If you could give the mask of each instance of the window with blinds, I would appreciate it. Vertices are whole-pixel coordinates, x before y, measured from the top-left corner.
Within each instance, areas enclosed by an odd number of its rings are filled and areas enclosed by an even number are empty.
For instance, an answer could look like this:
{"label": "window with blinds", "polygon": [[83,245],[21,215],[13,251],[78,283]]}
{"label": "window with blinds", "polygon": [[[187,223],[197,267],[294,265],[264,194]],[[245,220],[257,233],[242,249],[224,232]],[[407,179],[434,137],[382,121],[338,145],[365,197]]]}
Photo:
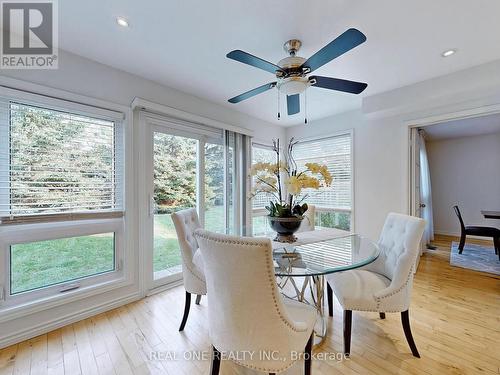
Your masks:
{"label": "window with blinds", "polygon": [[308,195],[306,202],[324,208],[335,210],[341,210],[350,211],[352,207],[352,164],[351,141],[351,133],[341,135],[308,141],[299,142],[294,149],[294,156],[300,171],[304,167],[306,163],[314,162],[326,165],[333,177],[333,182],[330,187],[326,187],[319,190],[306,189],[303,193]]}
{"label": "window with blinds", "polygon": [[0,215],[3,224],[7,223],[72,219],[90,217],[114,217],[121,216],[123,211],[121,163],[118,163],[117,153],[121,148],[121,142],[117,142],[121,135],[121,128],[113,121],[10,101],[4,101],[0,128]]}
{"label": "window with blinds", "polygon": [[[271,147],[257,144],[254,143],[252,146],[252,165],[259,162],[276,163],[276,153]],[[263,209],[268,206],[270,201],[274,198],[272,194],[266,194],[262,193],[252,198],[252,209]]]}

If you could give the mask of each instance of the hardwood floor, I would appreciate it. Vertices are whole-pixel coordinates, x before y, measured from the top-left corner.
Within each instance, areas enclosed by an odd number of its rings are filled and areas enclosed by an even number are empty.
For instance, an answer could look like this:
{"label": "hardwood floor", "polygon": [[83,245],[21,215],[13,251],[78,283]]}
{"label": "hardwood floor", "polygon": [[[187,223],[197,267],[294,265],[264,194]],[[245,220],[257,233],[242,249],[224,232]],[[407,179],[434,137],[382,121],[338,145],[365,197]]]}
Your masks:
{"label": "hardwood floor", "polygon": [[[388,314],[384,321],[375,313],[353,313],[353,327],[350,359],[338,361],[331,358],[313,360],[312,374],[500,374],[500,277],[449,266],[450,237],[440,236],[435,242],[439,250],[426,252],[422,257],[415,281],[410,318],[414,337],[422,358],[413,358],[404,336],[399,314]],[[183,350],[194,356],[196,350],[208,352],[210,345],[207,328],[207,299],[203,299],[200,306],[192,304],[191,312],[184,332],[179,333],[178,328],[183,312],[184,290],[179,287],[6,348],[0,351],[0,374],[208,374],[209,360],[191,360],[183,358]],[[336,302],[333,319],[329,323],[329,337],[321,347],[315,349],[315,354],[342,352],[342,310]],[[248,374],[252,372],[238,367],[227,361],[223,361],[220,374]],[[303,374],[299,363],[286,374]],[[152,351],[162,356],[161,360],[150,360]],[[174,351],[178,360],[167,360]]]}

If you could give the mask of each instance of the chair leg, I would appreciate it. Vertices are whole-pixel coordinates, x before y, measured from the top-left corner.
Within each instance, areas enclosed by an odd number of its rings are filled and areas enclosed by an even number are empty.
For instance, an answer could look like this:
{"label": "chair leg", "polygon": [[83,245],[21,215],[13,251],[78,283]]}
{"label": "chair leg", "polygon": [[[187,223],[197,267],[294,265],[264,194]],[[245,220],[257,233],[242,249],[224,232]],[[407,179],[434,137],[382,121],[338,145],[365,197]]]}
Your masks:
{"label": "chair leg", "polygon": [[333,291],[329,283],[327,281],[327,294],[328,304],[329,316],[332,317],[333,317]]}
{"label": "chair leg", "polygon": [[385,312],[381,312],[379,313],[380,319],[385,319],[386,317]]}
{"label": "chair leg", "polygon": [[221,356],[220,352],[213,346],[212,347],[212,360],[210,372],[211,375],[218,375],[219,373],[220,366]]}
{"label": "chair leg", "polygon": [[497,237],[496,240],[496,246],[497,254],[499,258],[500,261],[500,237]]}
{"label": "chair leg", "polygon": [[459,250],[458,253],[461,254],[462,254],[462,250],[463,251],[466,239],[466,234],[463,232],[462,231],[460,241],[458,249]]}
{"label": "chair leg", "polygon": [[313,341],[314,333],[312,333],[306,345],[305,350],[305,361],[304,374],[306,375],[310,375],[311,373],[312,350],[312,345]]}
{"label": "chair leg", "polygon": [[498,256],[498,257],[500,261],[500,237],[498,237],[494,239],[495,251],[495,252]]}
{"label": "chair leg", "polygon": [[201,301],[202,295],[197,295],[196,298],[196,302],[195,300],[196,305],[199,305]]}
{"label": "chair leg", "polygon": [[409,314],[409,310],[408,310],[401,312],[401,317],[403,328],[406,338],[411,350],[413,355],[418,358],[420,358],[420,356],[413,338],[410,327]]}
{"label": "chair leg", "polygon": [[181,324],[179,328],[179,331],[183,331],[188,318],[191,302],[191,295],[190,293],[186,291],[185,298],[185,304],[184,313]]}
{"label": "chair leg", "polygon": [[352,311],[350,310],[344,310],[344,322],[343,320],[344,329],[343,333],[344,337],[344,353],[346,356],[350,356],[351,333],[352,323]]}

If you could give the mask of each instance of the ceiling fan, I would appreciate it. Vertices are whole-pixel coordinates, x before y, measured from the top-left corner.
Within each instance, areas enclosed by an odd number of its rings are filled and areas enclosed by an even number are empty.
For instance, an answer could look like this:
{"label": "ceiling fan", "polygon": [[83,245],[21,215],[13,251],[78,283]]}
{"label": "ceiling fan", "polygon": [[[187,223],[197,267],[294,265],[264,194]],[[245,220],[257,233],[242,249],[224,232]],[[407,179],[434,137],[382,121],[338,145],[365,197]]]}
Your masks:
{"label": "ceiling fan", "polygon": [[300,112],[300,94],[311,86],[355,94],[359,94],[367,88],[366,83],[321,76],[308,76],[315,70],[366,41],[366,36],[357,29],[351,28],[346,31],[313,55],[307,59],[296,55],[301,46],[301,41],[294,39],[287,41],[282,48],[290,55],[279,61],[277,65],[250,54],[241,50],[235,50],[228,53],[226,57],[275,74],[277,81],[266,84],[229,99],[229,102],[235,104],[276,87],[279,91],[287,96],[287,111],[289,116]]}

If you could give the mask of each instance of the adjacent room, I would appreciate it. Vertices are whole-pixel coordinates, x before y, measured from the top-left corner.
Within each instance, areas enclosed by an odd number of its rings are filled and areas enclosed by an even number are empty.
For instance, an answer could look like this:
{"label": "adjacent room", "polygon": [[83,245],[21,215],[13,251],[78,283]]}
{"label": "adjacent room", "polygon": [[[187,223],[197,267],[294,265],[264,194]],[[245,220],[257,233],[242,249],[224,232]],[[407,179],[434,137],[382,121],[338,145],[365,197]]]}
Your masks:
{"label": "adjacent room", "polygon": [[0,375],[273,374],[295,375],[328,374],[500,374],[500,50],[500,3],[494,0],[441,2],[357,1],[186,1],[9,0],[0,3]]}
{"label": "adjacent room", "polygon": [[[498,234],[496,229],[500,227],[500,219],[491,208],[500,206],[500,176],[496,171],[500,163],[500,115],[494,114],[445,122],[419,128],[425,147],[429,174],[428,184],[424,183],[425,177],[423,173],[420,186],[426,201],[420,210],[429,212],[432,224],[432,237],[436,235],[448,238],[452,241],[450,263],[455,266],[469,268],[498,275],[500,271],[498,259]],[[453,240],[459,238],[458,242]]]}

